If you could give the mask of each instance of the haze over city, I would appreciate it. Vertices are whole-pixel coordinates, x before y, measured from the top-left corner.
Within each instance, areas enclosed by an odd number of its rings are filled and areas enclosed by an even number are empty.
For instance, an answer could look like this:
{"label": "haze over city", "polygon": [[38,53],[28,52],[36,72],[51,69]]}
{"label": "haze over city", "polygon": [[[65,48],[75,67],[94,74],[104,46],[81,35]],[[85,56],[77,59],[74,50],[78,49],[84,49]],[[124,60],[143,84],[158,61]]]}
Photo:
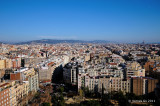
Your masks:
{"label": "haze over city", "polygon": [[15,42],[35,40],[46,39],[62,39],[69,40],[67,39],[78,40],[104,40],[120,42],[129,43],[141,43],[144,39],[144,41],[149,43],[154,42],[160,42],[160,0],[100,0],[102,1],[96,0],[0,0],[0,33],[1,41]]}

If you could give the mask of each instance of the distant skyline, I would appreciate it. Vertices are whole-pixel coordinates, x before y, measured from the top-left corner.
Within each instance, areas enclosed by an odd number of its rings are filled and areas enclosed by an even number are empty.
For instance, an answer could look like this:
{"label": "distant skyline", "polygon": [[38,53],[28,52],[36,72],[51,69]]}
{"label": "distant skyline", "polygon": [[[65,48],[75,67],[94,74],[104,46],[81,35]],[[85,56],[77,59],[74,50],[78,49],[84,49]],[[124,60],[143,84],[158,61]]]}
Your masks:
{"label": "distant skyline", "polygon": [[139,43],[143,41],[148,42],[160,42],[160,0],[0,0],[0,41],[5,41],[14,42],[35,40],[44,39],[64,39],[69,40],[67,39],[78,40],[104,40],[120,42],[129,43]]}

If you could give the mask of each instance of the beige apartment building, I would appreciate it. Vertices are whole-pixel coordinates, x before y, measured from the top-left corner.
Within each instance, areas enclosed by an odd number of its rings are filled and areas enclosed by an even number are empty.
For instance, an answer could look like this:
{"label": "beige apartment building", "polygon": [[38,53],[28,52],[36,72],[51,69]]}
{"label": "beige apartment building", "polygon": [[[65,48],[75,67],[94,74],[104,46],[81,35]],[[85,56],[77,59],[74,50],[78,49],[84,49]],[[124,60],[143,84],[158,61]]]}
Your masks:
{"label": "beige apartment building", "polygon": [[108,93],[111,92],[111,83],[110,85],[111,82],[110,77],[106,76],[101,76],[99,77],[98,88],[98,92],[102,93],[100,92],[102,92],[102,85],[104,88],[104,93]]}
{"label": "beige apartment building", "polygon": [[5,69],[0,69],[0,78],[2,78],[3,77],[5,73]]}
{"label": "beige apartment building", "polygon": [[124,93],[130,93],[131,91],[131,79],[129,78],[123,81],[122,79],[121,84],[121,91]]}
{"label": "beige apartment building", "polygon": [[16,94],[17,96],[16,92],[17,92],[14,86],[13,84],[13,86],[9,88],[10,92],[10,105],[12,106],[16,106],[18,102],[16,99]]}
{"label": "beige apartment building", "polygon": [[144,77],[145,75],[145,69],[141,69],[139,70],[127,70],[126,75],[127,73],[127,77],[138,76]]}
{"label": "beige apartment building", "polygon": [[22,82],[24,83],[15,84],[17,85],[13,86],[16,92],[16,101],[19,103],[17,104],[21,103],[22,99],[28,95],[29,89],[29,82]]}
{"label": "beige apartment building", "polygon": [[131,88],[131,84],[130,79],[128,79],[124,81],[123,82],[122,78],[118,77],[102,76],[100,76],[99,78],[98,89],[98,90],[101,94],[102,90],[102,83],[104,88],[104,93],[108,93],[112,91],[121,91],[125,93],[128,92],[130,92]]}
{"label": "beige apartment building", "polygon": [[45,64],[45,65],[40,67],[38,73],[39,71],[39,80],[43,82],[43,81],[47,81],[51,82],[52,76],[54,71],[57,66],[56,67],[56,63],[52,62],[51,62],[47,64]]}
{"label": "beige apartment building", "polygon": [[126,75],[127,77],[138,76],[145,77],[145,69],[142,68],[139,63],[135,62],[128,62],[127,64],[126,71]]}
{"label": "beige apartment building", "polygon": [[154,55],[152,56],[148,56],[148,60],[152,62],[156,62],[154,61],[160,62],[160,56],[158,55]]}
{"label": "beige apartment building", "polygon": [[17,105],[21,104],[23,98],[27,96],[28,96],[29,90],[29,82],[27,81],[20,82],[18,81],[9,81],[11,82],[4,83],[0,85],[0,106],[19,106]]}
{"label": "beige apartment building", "polygon": [[10,59],[6,59],[5,61],[6,65],[5,63],[6,66],[4,66],[8,69],[12,68],[13,67],[12,62],[12,60]]}
{"label": "beige apartment building", "polygon": [[121,90],[121,83],[122,79],[119,77],[110,77],[111,84],[110,82],[111,86],[111,91],[117,91]]}
{"label": "beige apartment building", "polygon": [[5,69],[5,60],[0,60],[0,69]]}

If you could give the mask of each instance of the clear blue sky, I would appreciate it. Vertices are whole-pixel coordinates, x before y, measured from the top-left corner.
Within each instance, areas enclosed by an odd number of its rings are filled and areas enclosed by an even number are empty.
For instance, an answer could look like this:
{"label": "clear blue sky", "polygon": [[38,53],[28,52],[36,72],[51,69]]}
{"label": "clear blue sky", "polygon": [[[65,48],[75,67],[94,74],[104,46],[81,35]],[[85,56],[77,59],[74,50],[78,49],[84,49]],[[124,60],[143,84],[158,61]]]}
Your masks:
{"label": "clear blue sky", "polygon": [[0,40],[7,41],[21,41],[41,39],[68,39],[91,40],[105,40],[125,42],[141,42],[144,40],[147,42],[160,42],[160,0],[0,0]]}

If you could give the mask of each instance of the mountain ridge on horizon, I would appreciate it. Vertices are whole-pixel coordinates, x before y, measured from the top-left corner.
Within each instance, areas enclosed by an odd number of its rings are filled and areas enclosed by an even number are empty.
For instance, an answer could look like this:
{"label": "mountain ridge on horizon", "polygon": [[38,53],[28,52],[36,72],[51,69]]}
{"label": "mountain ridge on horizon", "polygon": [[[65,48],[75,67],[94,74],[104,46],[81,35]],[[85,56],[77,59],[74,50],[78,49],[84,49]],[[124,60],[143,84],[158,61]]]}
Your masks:
{"label": "mountain ridge on horizon", "polygon": [[38,43],[42,43],[51,44],[64,43],[111,43],[111,41],[103,40],[88,40],[90,41],[82,40],[70,40],[66,39],[68,40],[62,39],[64,40],[60,39],[43,39],[39,40],[35,40],[20,42],[14,44],[25,44]]}
{"label": "mountain ridge on horizon", "polygon": [[[66,43],[96,43],[100,44],[109,43],[113,43],[118,44],[116,43],[120,44],[120,42],[105,40],[74,40],[70,39],[72,40],[66,39],[41,39],[39,40],[34,40],[26,41],[18,42],[4,41],[0,41],[0,43],[9,44],[21,45],[26,44],[38,43],[47,44],[51,44]],[[148,44],[160,44],[160,42],[154,42],[156,43],[152,42],[150,43],[145,43]],[[129,44],[141,44],[139,43],[126,43]]]}

